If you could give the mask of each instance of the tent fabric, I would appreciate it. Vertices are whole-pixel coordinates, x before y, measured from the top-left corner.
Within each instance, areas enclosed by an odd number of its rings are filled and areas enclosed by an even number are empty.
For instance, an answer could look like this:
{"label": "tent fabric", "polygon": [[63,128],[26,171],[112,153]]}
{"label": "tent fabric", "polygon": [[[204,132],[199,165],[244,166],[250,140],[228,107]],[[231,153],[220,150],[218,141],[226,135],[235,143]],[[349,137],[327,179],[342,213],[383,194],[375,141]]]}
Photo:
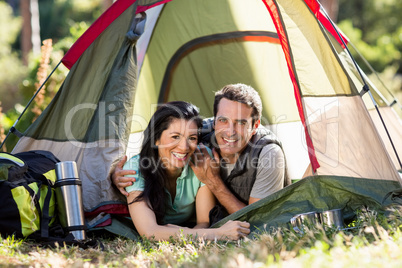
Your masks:
{"label": "tent fabric", "polygon": [[[297,110],[290,103],[277,100],[289,99],[291,93],[288,89],[292,87],[292,83],[288,77],[282,77],[278,69],[266,67],[266,62],[273,66],[281,66],[281,70],[287,66],[282,53],[277,53],[283,48],[271,43],[253,43],[247,42],[243,44],[223,42],[217,46],[199,46],[185,57],[181,59],[170,75],[169,96],[161,99],[169,101],[178,99],[190,101],[201,108],[202,114],[212,116],[213,91],[204,89],[217,88],[218,80],[223,85],[231,82],[237,69],[241,74],[242,80],[260,90],[264,105],[263,116],[263,124],[276,124],[275,120],[280,118],[280,124],[297,120]],[[196,23],[196,30],[191,31],[191,18],[195,17],[195,21],[200,22],[202,11],[196,13],[205,6],[199,6],[189,7],[190,3],[186,5],[183,1],[175,1],[165,6],[153,33],[152,44],[148,48],[140,78],[137,93],[140,97],[136,99],[134,114],[140,119],[132,122],[132,132],[140,131],[145,128],[146,124],[154,110],[147,104],[161,100],[159,91],[163,86],[162,78],[167,76],[169,61],[180,48],[181,43],[185,44],[201,36],[210,36],[210,33],[198,33],[210,29],[217,31],[232,32],[234,28],[220,30],[215,14],[211,11],[202,23]],[[300,47],[300,52],[293,52],[288,55],[297,54],[300,59],[293,56],[299,77],[304,96],[321,96],[354,95],[358,94],[357,88],[350,77],[346,75],[342,60],[334,54],[325,52],[333,50],[320,26],[312,16],[311,20],[316,32],[315,38],[311,38],[311,28],[309,23],[304,31],[299,25],[294,26],[296,19],[282,15],[284,21],[289,21],[288,28],[298,31],[292,44],[293,49]],[[236,26],[242,21],[241,16],[231,16],[222,20],[228,25],[232,20]],[[263,68],[256,68],[247,73],[248,69],[243,67],[246,61]],[[272,32],[272,28],[263,28],[264,21],[259,21],[255,23],[259,27],[254,29]],[[236,55],[236,59],[232,59],[230,66],[225,66],[225,60],[232,55]],[[249,12],[262,15],[267,12],[259,7],[257,11]],[[307,42],[315,48],[309,51],[302,42]],[[240,5],[244,13],[251,8]],[[174,33],[168,31],[170,27],[178,30]],[[296,12],[290,13],[300,15],[299,5]],[[223,13],[216,5],[215,12]],[[253,24],[253,20],[248,18],[248,24]],[[251,30],[245,26],[240,30]],[[189,87],[193,90],[181,90]],[[174,42],[180,44],[174,46]],[[208,72],[202,71],[208,68]],[[189,12],[193,9],[195,13]],[[279,88],[284,90],[274,90]]]}
{"label": "tent fabric", "polygon": [[401,187],[396,181],[374,180],[367,180],[362,178],[333,176],[312,176],[299,181],[228,216],[211,227],[215,228],[221,226],[226,222],[230,220],[238,220],[251,222],[251,237],[255,234],[270,230],[273,227],[288,226],[291,217],[301,213],[305,213],[315,211],[321,212],[327,210],[338,209],[342,209],[346,223],[354,218],[356,211],[365,209],[382,210],[387,206],[394,204],[391,198],[384,200],[387,194]]}
{"label": "tent fabric", "polygon": [[[138,127],[144,127],[143,121],[147,122],[153,112],[149,107],[148,103],[155,103],[159,98],[159,92],[167,65],[170,59],[180,46],[197,37],[210,35],[215,32],[227,32],[253,30],[257,30],[271,32],[276,30],[274,24],[270,23],[269,14],[262,2],[256,1],[251,4],[244,1],[211,1],[193,2],[178,0],[166,4],[153,33],[152,41],[147,49],[147,54],[142,65],[137,94],[141,95],[141,99],[137,98],[134,108],[134,113],[145,119],[140,122],[135,122],[132,126],[136,128],[131,131],[141,131]],[[229,83],[240,82],[247,83],[258,89],[267,87],[264,78],[269,72],[261,68],[259,79],[252,77],[248,81],[246,72],[243,78],[243,70],[247,70],[247,66],[253,66],[255,57],[251,52],[260,50],[251,49],[258,45],[251,44],[244,58],[239,57],[239,63],[243,67],[235,69],[236,65],[228,64],[220,68],[219,63],[224,64],[227,56],[205,49],[208,53],[204,54],[205,60],[211,62],[214,66],[204,65],[203,69],[194,71],[195,66],[190,63],[188,68],[183,67],[187,72],[180,81],[188,77],[188,73],[193,72],[196,79],[192,80],[193,84],[190,86],[199,98],[184,99],[182,95],[181,100],[194,101],[197,106],[201,103],[201,111],[210,111],[211,104],[213,97],[210,93]],[[228,49],[217,48],[219,52],[228,50],[228,56],[235,60],[239,54],[230,45]],[[299,95],[298,99],[299,115],[304,123],[304,116],[301,110],[301,101]],[[219,79],[208,79],[209,73],[216,73]],[[308,152],[313,155],[314,150],[308,141],[309,148]],[[217,72],[205,72],[205,68],[211,68]],[[253,71],[252,75],[259,74],[259,70]],[[276,92],[273,90],[260,90],[264,92]],[[307,131],[305,136],[309,141],[309,135]],[[245,65],[243,59],[251,64]],[[288,102],[281,102],[277,107]],[[213,4],[214,9],[207,8]],[[242,44],[234,44],[238,46],[245,46]],[[192,52],[191,57],[197,57]],[[225,57],[219,62],[219,57]],[[177,29],[173,33],[170,29]],[[266,108],[270,106],[263,103]],[[293,86],[298,85],[294,81]],[[272,71],[275,68],[268,68]],[[179,88],[183,88],[182,83]],[[253,14],[253,16],[246,15]]]}
{"label": "tent fabric", "polygon": [[[332,42],[346,71],[355,87],[357,89],[361,91],[364,85],[363,78],[370,91],[370,93],[363,94],[362,99],[381,138],[385,145],[386,149],[392,160],[396,169],[402,169],[395,152],[396,151],[400,160],[402,156],[402,108],[395,106],[393,109],[392,104],[395,99],[388,91],[377,88],[374,84],[360,68],[360,74],[355,66],[355,64],[343,47],[339,46],[336,42]],[[380,114],[385,124],[385,127],[380,118]],[[389,137],[385,130],[386,127],[389,134]],[[391,145],[390,136],[394,146]],[[328,38],[332,38],[330,34]]]}
{"label": "tent fabric", "polygon": [[317,16],[317,18],[321,23],[324,27],[326,29],[330,32],[330,33],[340,45],[343,48],[345,48],[345,43],[346,45],[350,42],[349,41],[347,38],[337,26],[336,28],[336,25],[331,23],[327,16],[325,14],[322,8],[321,8],[319,13]]}
{"label": "tent fabric", "polygon": [[[252,6],[245,1],[187,1],[180,0],[170,2],[165,5],[152,32],[152,39],[148,47],[141,69],[141,73],[138,83],[137,95],[142,97],[135,100],[134,113],[148,122],[153,112],[149,107],[149,103],[157,103],[159,98],[164,76],[170,60],[183,45],[199,38],[209,37],[216,34],[242,33],[246,31],[258,31],[275,33],[274,26],[266,23],[268,13],[261,1],[255,1]],[[256,58],[261,57],[268,59],[264,51],[271,48],[275,51],[269,54],[277,58],[282,57],[279,45],[266,42],[239,42],[235,39],[223,39],[214,42],[215,46],[208,43],[198,46],[189,53],[176,66],[171,75],[170,93],[166,100],[172,100],[180,96],[181,100],[191,101],[200,108],[202,114],[207,117],[212,116],[213,91],[218,89],[229,83],[241,82],[249,84],[257,88],[267,88],[269,84],[260,79],[264,75],[268,75],[263,70],[267,63],[260,61],[261,65],[252,63]],[[145,126],[139,122],[132,125],[132,132],[144,131]],[[292,113],[291,120],[299,120],[296,112],[296,116]],[[282,61],[274,58],[275,64]],[[276,85],[271,85],[272,90]],[[254,14],[251,18],[248,14]],[[180,90],[185,88],[192,90]],[[289,78],[284,77],[284,81]],[[293,105],[284,105],[288,107]],[[197,94],[194,98],[193,94]]]}
{"label": "tent fabric", "polygon": [[[31,125],[12,152],[26,151],[30,148],[40,148],[54,152],[61,161],[71,160],[76,161],[85,194],[83,196],[84,209],[89,212],[103,202],[118,203],[126,203],[123,199],[111,185],[109,175],[112,164],[125,152],[130,128],[126,119],[131,117],[134,98],[136,79],[136,56],[135,43],[138,38],[133,25],[137,25],[133,18],[136,8],[136,4],[127,9],[98,37],[97,42],[92,44],[72,67],[62,86],[50,104],[37,120]],[[109,45],[98,45],[103,43]]]}
{"label": "tent fabric", "polygon": [[173,0],[138,0],[139,4],[138,3],[137,13],[142,12],[144,12],[149,9],[160,5],[169,2]]}
{"label": "tent fabric", "polygon": [[322,31],[321,26],[313,16],[309,16],[308,12],[301,1],[292,2],[290,1],[278,1],[282,6],[280,7],[288,12],[281,12],[292,52],[292,60],[296,68],[295,73],[297,73],[300,86],[301,93],[303,97],[312,96],[356,95],[357,94],[344,71],[341,63],[335,53],[328,53],[332,48]]}
{"label": "tent fabric", "polygon": [[[259,91],[263,102],[263,123],[283,136],[288,170],[297,165],[297,170],[291,170],[292,179],[300,179],[310,173],[317,175],[339,175],[378,180],[388,180],[400,184],[400,179],[361,100],[357,83],[341,56],[342,46],[335,40],[333,44],[330,34],[317,19],[320,7],[316,0],[261,0],[246,1],[242,0],[191,0],[158,1],[154,0],[117,0],[84,34],[69,51],[63,60],[71,69],[64,83],[51,103],[42,114],[30,127],[15,147],[13,152],[41,149],[52,151],[61,161],[76,160],[84,192],[84,208],[86,212],[101,212],[103,208],[110,210],[110,205],[124,206],[126,200],[111,185],[109,176],[114,163],[131,148],[130,135],[138,138],[158,104],[158,100],[183,100],[192,102],[201,108],[201,115],[210,116],[214,92],[226,84],[239,82],[249,84]],[[139,50],[141,58],[141,71],[137,70],[137,56]],[[163,82],[167,76],[166,89],[161,91]],[[148,18],[154,22],[147,24]]]}
{"label": "tent fabric", "polygon": [[293,60],[292,58],[293,54],[290,49],[290,44],[287,33],[284,28],[286,26],[282,24],[282,13],[279,13],[279,3],[274,3],[274,1],[266,1],[267,6],[272,18],[274,24],[277,30],[280,41],[284,52],[290,75],[294,89],[294,93],[297,107],[299,112],[300,118],[304,128],[305,132],[306,141],[308,148],[308,153],[313,171],[315,172],[318,167],[320,166],[316,158],[315,152],[312,143],[310,135],[307,128],[305,115],[303,111],[301,99],[300,85],[297,80]]}
{"label": "tent fabric", "polygon": [[[335,176],[312,176],[299,181],[273,194],[250,205],[226,217],[212,226],[212,228],[218,228],[228,221],[233,220],[247,221],[251,224],[249,237],[251,238],[257,234],[270,231],[274,228],[283,227],[290,228],[290,218],[298,214],[310,212],[314,211],[319,212],[335,209],[342,209],[345,225],[355,219],[356,211],[367,210],[385,211],[386,207],[397,203],[391,198],[385,198],[387,194],[393,192],[401,186],[396,181],[372,180],[367,180],[362,178]],[[96,228],[89,230],[105,230],[111,233],[129,238],[135,240],[139,240],[140,238],[130,218],[117,217],[113,217],[112,224],[104,228]]]}
{"label": "tent fabric", "polygon": [[75,64],[78,59],[83,53],[95,40],[105,30],[130,6],[137,0],[128,0],[126,1],[119,1],[118,5],[117,2],[114,4],[94,22],[86,32],[86,34],[80,37],[69,50],[63,58],[62,61],[65,66],[69,69]]}
{"label": "tent fabric", "polygon": [[320,175],[331,175],[348,176],[399,181],[400,179],[397,172],[384,149],[383,143],[378,135],[375,127],[360,97],[356,96],[349,97],[343,96],[335,98],[331,97],[311,98],[305,98],[306,111],[309,115],[309,125],[313,137],[320,136],[317,140],[313,139],[314,145],[317,151],[317,155],[321,165],[317,172]]}
{"label": "tent fabric", "polygon": [[394,147],[398,155],[400,161],[402,161],[402,120],[391,107],[387,107],[381,107],[379,108],[382,118],[384,121],[394,146],[393,147],[391,143],[379,116],[376,110],[370,110],[369,113],[373,122],[377,128],[379,134],[382,139],[396,169],[402,170],[396,154],[395,155]]}
{"label": "tent fabric", "polygon": [[136,13],[144,12],[148,9],[161,4],[172,0],[163,0],[165,1],[157,0],[126,0],[124,1],[117,1],[91,25],[89,29],[79,38],[69,50],[63,58],[62,62],[69,70],[72,67],[84,52],[102,33],[106,29],[124,12],[131,6],[135,3],[135,7],[138,3],[138,8],[136,9]]}

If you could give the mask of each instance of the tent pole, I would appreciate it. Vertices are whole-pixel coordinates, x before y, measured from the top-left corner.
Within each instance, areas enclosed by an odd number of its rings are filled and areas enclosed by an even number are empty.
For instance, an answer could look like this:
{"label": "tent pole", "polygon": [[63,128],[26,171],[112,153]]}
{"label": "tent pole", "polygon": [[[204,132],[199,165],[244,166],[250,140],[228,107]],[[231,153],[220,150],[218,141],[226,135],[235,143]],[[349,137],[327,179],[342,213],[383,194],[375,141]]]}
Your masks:
{"label": "tent pole", "polygon": [[377,73],[371,65],[363,56],[360,52],[350,40],[349,43],[353,48],[355,51],[363,61],[367,67],[371,70],[371,72],[375,74],[376,77],[381,84],[393,98],[393,102],[390,103],[389,106],[392,106],[398,103],[399,104],[398,106],[402,108],[402,106],[399,102],[394,95],[384,83]]}
{"label": "tent pole", "polygon": [[22,135],[15,127],[19,121],[30,105],[43,87],[51,76],[59,66],[61,64],[61,60],[48,76],[29,101],[28,103],[13,125],[9,130],[5,138],[2,142],[0,146],[0,151],[11,133],[13,133],[20,138]]}
{"label": "tent pole", "polygon": [[[378,114],[382,123],[384,126],[386,132],[391,144],[397,158],[399,164],[402,170],[402,164],[400,159],[393,142],[392,138],[391,138],[387,128],[385,125],[385,123],[379,110],[377,105],[375,103],[375,107]],[[371,92],[370,94],[370,95],[373,100],[372,94],[371,96]]]}
{"label": "tent pole", "polygon": [[364,93],[368,92],[371,99],[374,105],[382,123],[392,147],[397,159],[400,166],[402,169],[402,164],[398,154],[388,130],[386,125],[378,108],[378,106],[375,100],[370,91],[369,87],[366,82],[357,63],[353,57],[345,42],[339,32],[337,28],[324,9],[320,3],[320,7],[330,23],[336,32],[338,36],[342,42],[344,46],[355,66],[355,67],[359,74],[361,78],[364,85],[363,84],[363,89],[360,93],[361,97]]}

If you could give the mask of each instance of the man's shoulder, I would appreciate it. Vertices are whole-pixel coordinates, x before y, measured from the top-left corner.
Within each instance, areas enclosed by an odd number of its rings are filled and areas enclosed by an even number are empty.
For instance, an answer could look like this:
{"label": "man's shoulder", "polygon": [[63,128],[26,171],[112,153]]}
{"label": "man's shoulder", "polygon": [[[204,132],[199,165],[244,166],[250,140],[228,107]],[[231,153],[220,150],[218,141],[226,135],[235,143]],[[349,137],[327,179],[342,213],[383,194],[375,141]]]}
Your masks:
{"label": "man's shoulder", "polygon": [[260,159],[268,157],[270,158],[275,157],[275,158],[280,157],[284,157],[283,151],[279,145],[275,143],[270,143],[263,146],[259,155],[259,159],[262,160]]}
{"label": "man's shoulder", "polygon": [[282,145],[280,141],[273,132],[268,129],[264,127],[260,126],[257,130],[256,134],[253,136],[249,143],[250,151],[249,157],[253,159],[257,159],[259,156],[267,154],[267,153],[275,148],[275,150],[282,150]]}
{"label": "man's shoulder", "polygon": [[279,139],[271,130],[264,126],[260,125],[257,129],[257,130],[253,138],[254,142],[255,143],[264,145],[265,144],[275,143],[276,144],[279,146],[283,146],[282,145]]}
{"label": "man's shoulder", "polygon": [[273,150],[277,151],[281,151],[281,146],[280,146],[276,143],[267,143],[269,144],[265,144],[262,148],[261,153],[268,152]]}

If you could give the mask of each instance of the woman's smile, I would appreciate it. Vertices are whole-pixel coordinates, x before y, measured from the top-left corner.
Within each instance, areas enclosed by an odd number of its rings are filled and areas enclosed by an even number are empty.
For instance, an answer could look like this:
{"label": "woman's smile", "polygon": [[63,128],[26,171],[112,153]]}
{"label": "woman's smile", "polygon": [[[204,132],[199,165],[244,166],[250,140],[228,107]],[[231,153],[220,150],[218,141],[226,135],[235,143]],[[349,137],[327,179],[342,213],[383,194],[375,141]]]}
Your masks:
{"label": "woman's smile", "polygon": [[189,153],[182,153],[172,152],[173,155],[177,158],[181,160],[185,160],[187,158],[188,154]]}

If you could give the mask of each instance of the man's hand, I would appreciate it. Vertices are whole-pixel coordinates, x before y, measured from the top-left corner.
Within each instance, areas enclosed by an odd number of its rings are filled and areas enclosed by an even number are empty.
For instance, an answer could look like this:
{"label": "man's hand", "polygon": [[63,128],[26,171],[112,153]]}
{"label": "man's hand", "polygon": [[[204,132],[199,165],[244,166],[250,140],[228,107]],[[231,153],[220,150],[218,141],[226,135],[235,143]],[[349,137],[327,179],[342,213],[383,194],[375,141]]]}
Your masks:
{"label": "man's hand", "polygon": [[112,181],[113,183],[122,194],[128,197],[129,193],[125,191],[125,187],[132,185],[136,180],[135,178],[131,177],[123,177],[126,175],[135,175],[137,171],[133,170],[123,170],[124,165],[127,160],[127,156],[124,156],[116,165],[111,177],[112,177]]}
{"label": "man's hand", "polygon": [[198,179],[206,185],[215,196],[221,204],[225,207],[229,214],[231,214],[246,206],[248,204],[245,204],[236,198],[233,194],[227,187],[222,180],[220,176],[220,159],[218,154],[214,148],[212,151],[214,158],[209,155],[207,150],[204,145],[200,143],[200,150],[197,148],[194,154],[193,159],[189,164],[193,170]]}
{"label": "man's hand", "polygon": [[196,148],[192,161],[189,163],[195,174],[200,181],[204,183],[210,188],[216,184],[216,180],[220,180],[220,161],[219,156],[215,149],[212,150],[213,156],[215,157],[211,158],[205,146],[201,143],[199,144],[200,149]]}

